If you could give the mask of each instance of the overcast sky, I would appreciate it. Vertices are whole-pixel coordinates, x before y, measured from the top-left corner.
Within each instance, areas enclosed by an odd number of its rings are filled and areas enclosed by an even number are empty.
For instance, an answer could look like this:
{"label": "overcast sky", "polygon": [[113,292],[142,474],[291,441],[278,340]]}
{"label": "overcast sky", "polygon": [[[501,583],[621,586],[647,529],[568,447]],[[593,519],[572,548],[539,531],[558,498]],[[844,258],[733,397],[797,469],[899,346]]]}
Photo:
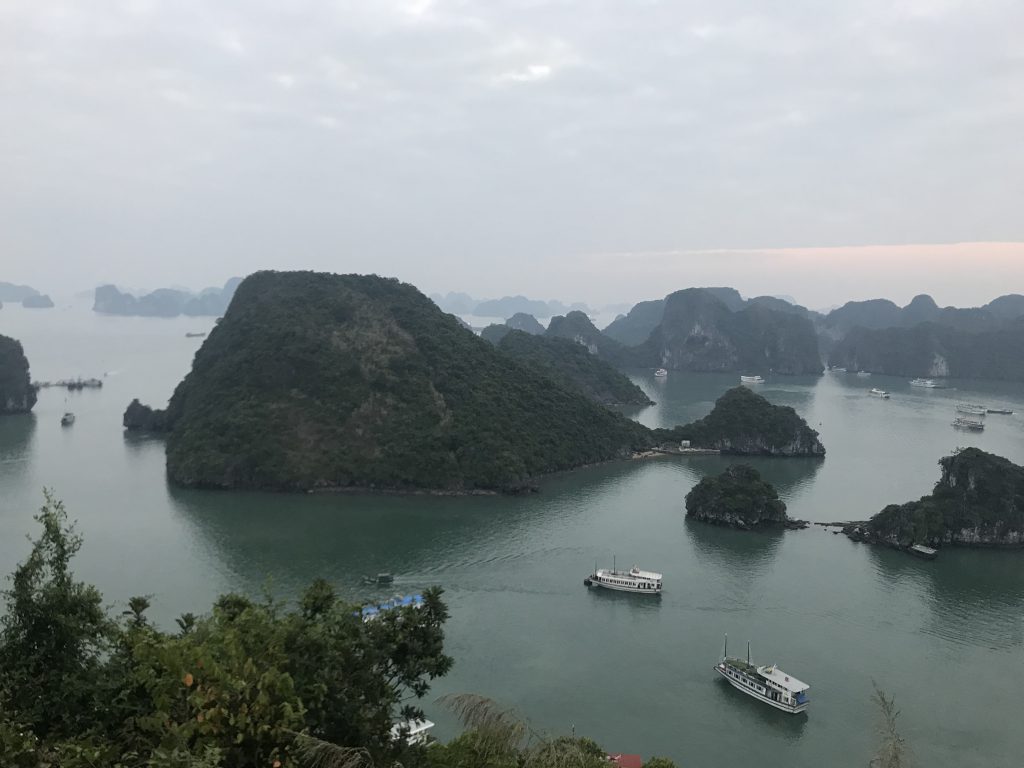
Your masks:
{"label": "overcast sky", "polygon": [[596,303],[642,299],[692,284],[731,284],[747,294],[784,292],[813,307],[879,294],[902,300],[927,290],[943,303],[973,304],[1024,286],[1024,7],[1020,0],[788,0],[781,2],[610,0],[369,0],[360,3],[299,0],[67,0],[1,0],[0,5],[0,277],[60,293],[110,282],[133,286],[203,286],[260,268],[305,268],[392,274],[430,291],[461,290],[480,297],[515,293]]}

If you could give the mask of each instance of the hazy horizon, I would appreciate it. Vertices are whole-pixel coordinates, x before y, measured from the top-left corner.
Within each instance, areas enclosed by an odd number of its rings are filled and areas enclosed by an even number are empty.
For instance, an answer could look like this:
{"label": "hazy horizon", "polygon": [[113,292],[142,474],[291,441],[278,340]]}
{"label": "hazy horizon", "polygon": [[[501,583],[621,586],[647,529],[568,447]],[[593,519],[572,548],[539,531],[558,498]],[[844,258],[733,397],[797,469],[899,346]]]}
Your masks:
{"label": "hazy horizon", "polygon": [[746,295],[789,294],[810,308],[881,296],[903,303],[923,291],[944,305],[977,306],[1000,294],[1024,291],[1024,141],[1024,61],[1018,52],[1024,5],[1000,1],[979,5],[956,0],[839,0],[826,8],[804,0],[771,8],[738,0],[624,4],[575,0],[430,0],[222,2],[126,0],[98,5],[62,0],[11,0],[0,9],[0,278],[64,296],[105,283],[150,288],[178,285],[199,289],[262,268],[370,272],[398,277],[428,292],[462,291],[485,298],[519,294],[592,304],[629,303],[692,285],[732,285]]}

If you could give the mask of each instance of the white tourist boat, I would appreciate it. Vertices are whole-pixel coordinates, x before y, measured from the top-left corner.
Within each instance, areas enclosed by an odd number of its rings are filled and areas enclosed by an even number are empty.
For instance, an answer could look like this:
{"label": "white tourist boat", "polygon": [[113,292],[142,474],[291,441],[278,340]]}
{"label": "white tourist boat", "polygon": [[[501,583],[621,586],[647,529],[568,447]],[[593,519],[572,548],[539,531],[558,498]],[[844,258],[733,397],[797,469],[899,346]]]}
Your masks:
{"label": "white tourist boat", "polygon": [[654,373],[655,377],[667,377],[668,371],[663,368],[659,368]]}
{"label": "white tourist boat", "polygon": [[721,660],[714,669],[734,687],[752,697],[790,714],[795,714],[805,711],[810,704],[807,692],[810,686],[780,670],[777,665],[759,666],[750,663],[749,642],[747,649],[747,660],[727,656],[727,637],[726,647]]}
{"label": "white tourist boat", "polygon": [[615,568],[613,559],[613,569],[595,569],[591,575],[584,579],[584,584],[589,587],[593,586],[606,588],[612,590],[645,594],[660,595],[662,590],[663,574],[642,570],[635,565],[627,571],[619,571]]}
{"label": "white tourist boat", "polygon": [[741,375],[740,379],[741,383],[746,384],[760,384],[765,383],[765,379],[760,376],[761,375],[745,376]]}
{"label": "white tourist boat", "polygon": [[985,428],[985,424],[982,420],[975,418],[961,416],[957,416],[952,424],[954,427],[971,431],[983,431]]}
{"label": "white tourist boat", "polygon": [[984,417],[987,412],[987,408],[983,405],[967,403],[958,403],[956,406],[956,411],[967,415]]}
{"label": "white tourist boat", "polygon": [[862,377],[870,377],[872,373],[863,370],[859,370],[856,375]]}
{"label": "white tourist boat", "polygon": [[870,395],[884,399],[890,399],[890,393],[884,390],[877,388],[872,388],[869,392]]}
{"label": "white tourist boat", "polygon": [[429,720],[423,719],[411,719],[395,724],[390,730],[390,737],[392,742],[396,742],[404,738],[409,745],[425,745],[429,743],[432,737],[429,736],[429,731],[435,727],[435,723]]}
{"label": "white tourist boat", "polygon": [[938,388],[939,385],[932,379],[916,378],[910,381],[910,385],[913,387],[926,388]]}

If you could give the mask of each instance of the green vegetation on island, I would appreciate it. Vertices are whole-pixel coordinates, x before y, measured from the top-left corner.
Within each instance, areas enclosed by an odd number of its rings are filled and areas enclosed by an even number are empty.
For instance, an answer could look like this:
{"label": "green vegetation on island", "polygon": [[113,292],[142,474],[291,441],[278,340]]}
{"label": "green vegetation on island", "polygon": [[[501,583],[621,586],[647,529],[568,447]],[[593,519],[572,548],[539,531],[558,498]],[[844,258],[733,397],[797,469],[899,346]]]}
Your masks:
{"label": "green vegetation on island", "polygon": [[24,308],[36,309],[54,308],[54,303],[48,294],[38,295],[28,296],[23,299],[21,303]]}
{"label": "green vegetation on island", "polygon": [[[49,496],[36,519],[42,528],[25,560],[17,566],[3,595],[0,644],[0,764],[6,768],[369,768],[400,765],[406,768],[527,768],[601,768],[608,765],[604,751],[588,738],[542,736],[513,714],[480,697],[463,695],[440,700],[459,716],[467,730],[447,743],[415,744],[391,731],[396,724],[424,717],[423,704],[434,681],[448,673],[454,660],[444,652],[444,626],[449,614],[438,587],[424,590],[420,606],[388,607],[365,622],[358,606],[344,602],[329,583],[317,579],[293,602],[231,594],[221,595],[207,615],[182,614],[169,632],[149,619],[150,597],[131,597],[116,616],[107,612],[101,592],[76,578],[71,564],[82,543],[60,502]],[[655,757],[647,768],[675,768],[670,761]]]}
{"label": "green vegetation on island", "polygon": [[651,442],[649,430],[561,386],[471,333],[410,285],[374,276],[260,272],[241,284],[229,309],[195,356],[192,370],[175,390],[166,411],[168,476],[183,486],[296,490],[322,488],[433,489],[450,492],[517,490],[538,475],[629,455]]}
{"label": "green vegetation on island", "polygon": [[996,330],[973,332],[933,322],[913,326],[871,330],[854,327],[829,355],[830,364],[856,370],[908,377],[941,377],[984,378],[997,380],[1024,381],[1024,317],[1006,322]]}
{"label": "green vegetation on island", "polygon": [[642,346],[633,349],[633,359],[639,364],[670,369],[708,372],[773,373],[792,375],[820,374],[823,370],[817,335],[811,320],[794,312],[776,310],[762,303],[750,303],[735,311],[707,289],[687,289],[671,294],[666,298],[661,322]]}
{"label": "green vegetation on island", "polygon": [[774,405],[747,387],[739,386],[729,390],[718,399],[712,412],[706,417],[687,425],[670,429],[654,430],[655,437],[664,443],[688,440],[693,447],[712,448],[727,454],[819,457],[826,454],[817,432],[791,407]]}
{"label": "green vegetation on island", "polygon": [[566,389],[577,390],[592,400],[605,405],[649,405],[653,402],[635,383],[608,363],[591,353],[581,344],[564,338],[535,336],[521,331],[511,331],[503,336],[498,344],[499,351],[549,377]]}
{"label": "green vegetation on island", "polygon": [[685,497],[686,517],[713,524],[745,529],[771,525],[783,525],[789,522],[786,512],[786,504],[779,499],[776,489],[769,483],[763,480],[757,470],[747,464],[732,465],[717,477],[704,477]]}
{"label": "green vegetation on island", "polygon": [[20,341],[0,334],[0,414],[28,413],[36,403],[37,393],[30,381],[29,364]]}
{"label": "green vegetation on island", "polygon": [[917,501],[888,506],[864,525],[848,528],[847,533],[857,537],[902,548],[916,544],[934,547],[945,545],[1024,547],[1024,468],[1006,459],[975,448],[967,448],[940,460],[941,476],[932,493]]}

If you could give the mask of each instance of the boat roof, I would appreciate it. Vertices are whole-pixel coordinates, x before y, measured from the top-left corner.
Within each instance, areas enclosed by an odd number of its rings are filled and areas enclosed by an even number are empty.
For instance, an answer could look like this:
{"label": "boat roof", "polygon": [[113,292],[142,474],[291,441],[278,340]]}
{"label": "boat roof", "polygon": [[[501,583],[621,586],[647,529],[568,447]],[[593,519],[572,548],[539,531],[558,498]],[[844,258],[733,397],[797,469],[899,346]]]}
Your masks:
{"label": "boat roof", "polygon": [[627,571],[608,569],[598,569],[596,574],[618,577],[625,577],[638,578],[652,580],[662,580],[664,576],[660,573],[648,571],[639,569],[634,567]]}
{"label": "boat roof", "polygon": [[759,674],[780,686],[793,693],[797,693],[810,689],[809,685],[787,674],[773,665],[758,667],[757,671]]}
{"label": "boat roof", "polygon": [[432,721],[425,719],[420,720],[407,720],[403,722],[394,724],[390,730],[392,737],[396,738],[404,732],[410,736],[426,731],[436,726]]}
{"label": "boat roof", "polygon": [[911,546],[912,551],[913,550],[926,553],[935,553],[938,551],[933,548],[918,544],[915,544]]}

